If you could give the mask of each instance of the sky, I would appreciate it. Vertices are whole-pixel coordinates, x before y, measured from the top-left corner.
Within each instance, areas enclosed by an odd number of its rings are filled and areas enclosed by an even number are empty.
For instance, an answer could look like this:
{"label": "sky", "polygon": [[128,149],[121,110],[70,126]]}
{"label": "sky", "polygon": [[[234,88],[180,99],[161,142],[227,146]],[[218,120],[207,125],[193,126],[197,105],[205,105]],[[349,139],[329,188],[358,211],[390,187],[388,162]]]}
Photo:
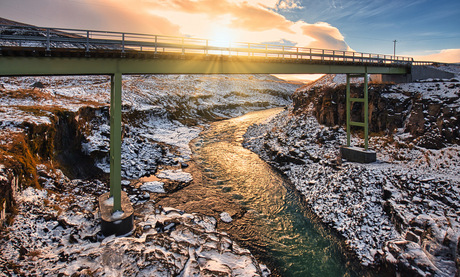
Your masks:
{"label": "sky", "polygon": [[355,51],[367,53],[392,54],[396,43],[396,55],[413,57],[417,60],[423,60],[445,62],[460,62],[460,0],[266,0],[0,0],[0,17],[39,26],[143,33],[179,36],[188,36],[226,41],[283,44],[304,47]]}

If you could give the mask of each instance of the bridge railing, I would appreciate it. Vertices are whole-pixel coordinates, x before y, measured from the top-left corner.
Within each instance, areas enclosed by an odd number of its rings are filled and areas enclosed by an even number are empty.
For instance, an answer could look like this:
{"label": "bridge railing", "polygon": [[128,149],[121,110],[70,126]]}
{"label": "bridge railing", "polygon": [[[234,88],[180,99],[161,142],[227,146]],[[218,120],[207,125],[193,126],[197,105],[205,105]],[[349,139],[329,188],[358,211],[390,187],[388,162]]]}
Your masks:
{"label": "bridge railing", "polygon": [[449,63],[436,62],[430,61],[414,61],[412,65],[417,66],[436,66],[445,65],[449,65]]}
{"label": "bridge railing", "polygon": [[309,48],[284,45],[249,43],[235,43],[188,37],[181,37],[132,33],[73,29],[55,28],[46,28],[31,26],[22,26],[0,25],[0,47],[5,46],[18,46],[24,48],[43,48],[50,52],[54,49],[84,49],[88,54],[95,50],[102,51],[120,51],[122,54],[131,51],[161,53],[178,53],[183,55],[190,54],[219,55],[237,56],[260,57],[318,62],[353,63],[361,63],[404,66],[409,66],[414,62],[412,58],[408,57],[385,55],[347,51]]}

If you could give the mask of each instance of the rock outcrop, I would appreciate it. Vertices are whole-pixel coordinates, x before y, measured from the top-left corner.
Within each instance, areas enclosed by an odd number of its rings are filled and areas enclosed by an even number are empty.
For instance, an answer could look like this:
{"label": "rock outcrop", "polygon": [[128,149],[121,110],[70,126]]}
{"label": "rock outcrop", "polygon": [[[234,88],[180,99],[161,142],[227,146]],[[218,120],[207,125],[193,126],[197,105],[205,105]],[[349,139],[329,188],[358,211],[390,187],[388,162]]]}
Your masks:
{"label": "rock outcrop", "polygon": [[145,203],[138,211],[136,229],[131,236],[125,237],[112,236],[104,238],[100,233],[96,196],[106,189],[101,182],[75,180],[71,181],[63,175],[55,175],[45,167],[41,167],[42,176],[48,175],[49,186],[57,186],[56,182],[62,182],[65,186],[64,194],[29,188],[20,193],[18,197],[19,207],[15,221],[1,237],[9,243],[0,243],[0,276],[30,276],[34,275],[47,276],[231,276],[267,276],[271,273],[265,266],[258,263],[248,250],[242,248],[226,234],[217,231],[215,218],[198,214],[190,214],[176,209],[156,207],[151,201]]}
{"label": "rock outcrop", "polygon": [[[429,149],[439,149],[450,143],[460,144],[460,82],[456,78],[446,80],[432,79],[417,83],[395,85],[387,84],[369,84],[369,132],[388,134],[393,134],[400,131],[410,134],[406,141]],[[299,114],[305,111],[309,104],[313,103],[313,114],[322,125],[333,126],[337,125],[344,126],[346,122],[346,106],[345,95],[346,88],[344,84],[331,83],[327,85],[308,85],[298,90],[293,96],[293,114]],[[352,121],[363,122],[362,103],[352,103]],[[363,84],[351,85],[351,97],[363,97]],[[330,75],[324,78],[333,80]]]}
{"label": "rock outcrop", "polygon": [[[459,92],[457,80],[433,81],[400,85],[372,85],[371,90],[371,129],[374,133],[370,139],[370,146],[378,151],[378,162],[366,166],[353,163],[343,163],[338,156],[339,146],[346,143],[346,134],[341,126],[344,122],[344,86],[331,83],[322,86],[315,84],[300,89],[295,93],[293,105],[270,122],[249,128],[245,136],[245,146],[256,152],[265,160],[284,172],[304,196],[308,206],[325,223],[342,235],[351,251],[356,254],[362,265],[409,276],[453,276],[459,272],[460,215],[460,184],[458,173],[460,162],[459,129]],[[359,145],[361,141],[357,134],[352,136],[352,145]],[[325,76],[331,82],[335,77]],[[354,87],[354,94],[361,89]]]}

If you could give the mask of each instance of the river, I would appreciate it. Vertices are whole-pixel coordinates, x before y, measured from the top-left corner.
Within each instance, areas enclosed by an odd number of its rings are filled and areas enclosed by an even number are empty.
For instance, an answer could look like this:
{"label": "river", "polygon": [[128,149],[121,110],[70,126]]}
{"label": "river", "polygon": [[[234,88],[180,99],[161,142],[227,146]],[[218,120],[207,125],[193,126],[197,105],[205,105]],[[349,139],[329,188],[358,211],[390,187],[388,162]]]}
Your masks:
{"label": "river", "polygon": [[[203,189],[212,190],[222,195],[222,199],[229,198],[245,211],[243,215],[238,217],[228,228],[229,232],[252,251],[254,255],[274,269],[274,275],[289,276],[355,276],[343,251],[342,243],[311,216],[300,195],[284,177],[262,160],[254,153],[242,146],[243,136],[249,126],[255,123],[259,123],[279,113],[282,109],[271,109],[262,111],[252,112],[244,116],[222,121],[214,122],[191,143],[194,160],[202,171],[206,181]],[[221,205],[214,200],[207,203],[211,205]]]}

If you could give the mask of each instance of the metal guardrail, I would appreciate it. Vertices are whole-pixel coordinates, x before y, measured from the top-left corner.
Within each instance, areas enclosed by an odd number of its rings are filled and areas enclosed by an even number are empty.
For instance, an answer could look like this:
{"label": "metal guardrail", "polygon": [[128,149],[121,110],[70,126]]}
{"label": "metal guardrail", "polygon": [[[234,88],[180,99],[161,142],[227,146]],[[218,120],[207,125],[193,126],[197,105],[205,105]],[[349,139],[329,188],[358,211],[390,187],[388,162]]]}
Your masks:
{"label": "metal guardrail", "polygon": [[299,47],[282,45],[251,43],[237,43],[187,37],[182,37],[103,31],[40,27],[30,26],[22,26],[0,25],[0,47],[5,46],[18,46],[24,48],[42,48],[50,52],[54,49],[81,49],[88,53],[95,50],[112,50],[120,51],[122,55],[129,51],[135,51],[156,53],[178,53],[183,55],[190,54],[241,56],[275,58],[316,62],[357,63],[364,63],[376,65],[397,66],[411,66],[414,62],[413,58],[407,57],[345,51]]}
{"label": "metal guardrail", "polygon": [[432,66],[445,65],[449,65],[446,63],[435,62],[429,61],[415,61],[411,64],[414,66]]}

